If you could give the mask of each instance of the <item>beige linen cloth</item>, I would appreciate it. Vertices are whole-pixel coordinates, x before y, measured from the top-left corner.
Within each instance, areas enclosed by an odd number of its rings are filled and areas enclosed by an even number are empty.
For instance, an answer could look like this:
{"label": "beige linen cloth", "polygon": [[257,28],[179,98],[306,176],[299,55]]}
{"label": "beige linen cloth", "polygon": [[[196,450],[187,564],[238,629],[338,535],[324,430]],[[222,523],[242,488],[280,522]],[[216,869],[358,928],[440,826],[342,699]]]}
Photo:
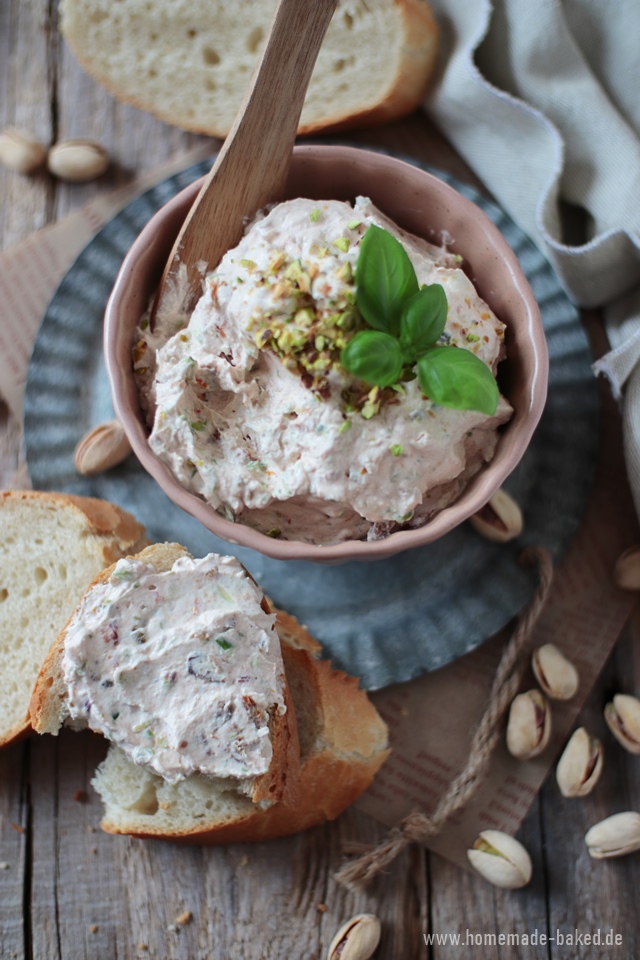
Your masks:
{"label": "beige linen cloth", "polygon": [[[626,463],[636,509],[640,517],[640,0],[473,0],[430,0],[442,30],[440,70],[424,107],[518,225],[528,234],[551,262],[570,298],[580,307],[604,306],[607,331],[613,350],[593,366],[596,372],[606,374],[622,404]],[[562,241],[559,200],[584,208],[589,215],[590,239],[582,246],[572,246]]]}

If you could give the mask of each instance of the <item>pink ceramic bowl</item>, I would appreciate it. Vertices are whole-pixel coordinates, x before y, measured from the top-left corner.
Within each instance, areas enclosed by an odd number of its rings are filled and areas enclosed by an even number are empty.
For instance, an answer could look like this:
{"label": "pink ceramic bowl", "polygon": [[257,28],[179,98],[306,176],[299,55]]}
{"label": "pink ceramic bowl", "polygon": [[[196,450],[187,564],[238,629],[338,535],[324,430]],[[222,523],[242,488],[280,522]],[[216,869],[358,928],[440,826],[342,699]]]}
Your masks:
{"label": "pink ceramic bowl", "polygon": [[130,249],[120,271],[106,311],[105,354],[116,412],[141,463],[177,505],[200,520],[208,529],[228,542],[250,547],[274,558],[334,563],[385,558],[409,548],[424,545],[443,536],[483,506],[519,462],[539,421],[546,397],[548,357],[539,309],[516,257],[496,227],[475,204],[432,175],[396,159],[356,148],[308,145],[295,147],[285,198],[353,200],[357,195],[367,196],[400,226],[439,245],[444,230],[455,242],[455,252],[464,256],[465,267],[480,294],[506,324],[507,359],[500,364],[499,386],[514,408],[514,416],[502,430],[495,456],[470,483],[458,500],[420,529],[398,532],[378,541],[349,541],[329,546],[316,546],[298,541],[275,540],[245,525],[227,520],[197,496],[185,490],[150,449],[132,370],[131,351],[135,328],[155,290],[178,230],[198,192],[199,182],[184,190],[155,215]]}

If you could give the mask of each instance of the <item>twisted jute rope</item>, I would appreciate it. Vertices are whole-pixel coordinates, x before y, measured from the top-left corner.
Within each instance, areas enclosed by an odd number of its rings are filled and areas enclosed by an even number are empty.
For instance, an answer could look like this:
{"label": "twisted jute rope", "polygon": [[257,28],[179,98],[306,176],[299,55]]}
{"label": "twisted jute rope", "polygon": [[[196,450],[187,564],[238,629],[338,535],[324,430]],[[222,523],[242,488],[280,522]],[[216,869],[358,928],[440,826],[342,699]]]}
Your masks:
{"label": "twisted jute rope", "polygon": [[[453,780],[431,816],[414,810],[397,826],[391,829],[384,841],[355,860],[344,865],[335,875],[337,881],[352,890],[363,888],[379,873],[386,868],[406,846],[412,843],[424,843],[438,832],[451,815],[463,807],[473,796],[485,777],[489,766],[489,762],[501,731],[501,721],[518,688],[526,666],[526,658],[522,657],[533,629],[544,607],[552,581],[553,571],[551,556],[545,548],[531,547],[523,551],[519,559],[521,564],[529,566],[537,564],[539,582],[533,598],[520,614],[513,632],[504,649],[494,677],[486,709],[474,733],[467,761],[463,769]],[[359,852],[367,848],[352,845],[349,852]]]}

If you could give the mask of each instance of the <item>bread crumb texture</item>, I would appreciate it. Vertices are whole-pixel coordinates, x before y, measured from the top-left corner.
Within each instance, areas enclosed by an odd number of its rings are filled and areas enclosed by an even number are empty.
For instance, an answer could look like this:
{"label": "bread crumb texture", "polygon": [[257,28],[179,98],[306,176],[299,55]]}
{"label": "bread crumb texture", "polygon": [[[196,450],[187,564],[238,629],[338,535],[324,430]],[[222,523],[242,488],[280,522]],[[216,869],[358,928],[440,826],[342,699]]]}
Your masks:
{"label": "bread crumb texture", "polygon": [[[63,0],[62,27],[65,37],[82,66],[117,97],[152,113],[164,121],[194,131],[223,137],[228,133],[261,50],[273,11],[273,0],[246,0],[238,5],[217,0],[174,0],[170,3],[135,0]],[[331,23],[313,73],[302,114],[300,132],[357,127],[396,118],[413,110],[422,98],[434,63],[437,43],[437,29],[426,0],[341,0]]]}
{"label": "bread crumb texture", "polygon": [[89,583],[111,560],[114,552],[121,556],[140,542],[144,532],[131,516],[102,501],[25,491],[0,493],[0,692],[3,708],[0,724],[0,747],[28,730],[28,714],[30,697],[39,670],[48,651]]}

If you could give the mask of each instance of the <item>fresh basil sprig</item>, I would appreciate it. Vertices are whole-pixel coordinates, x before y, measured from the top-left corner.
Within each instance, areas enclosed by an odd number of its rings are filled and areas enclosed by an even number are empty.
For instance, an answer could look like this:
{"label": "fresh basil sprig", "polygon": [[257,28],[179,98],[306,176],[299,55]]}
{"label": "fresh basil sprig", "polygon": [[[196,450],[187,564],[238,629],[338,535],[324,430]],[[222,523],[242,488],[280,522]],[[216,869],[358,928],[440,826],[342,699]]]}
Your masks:
{"label": "fresh basil sprig", "polygon": [[356,291],[358,309],[367,323],[375,329],[397,336],[399,332],[401,311],[405,301],[417,294],[419,287],[414,268],[403,246],[387,231],[371,224],[361,242],[357,266]]}
{"label": "fresh basil sprig", "polygon": [[341,358],[342,365],[360,379],[377,386],[390,386],[398,381],[403,369],[403,354],[400,343],[393,335],[377,330],[364,330],[355,334],[342,351]]}
{"label": "fresh basil sprig", "polygon": [[371,224],[361,242],[355,278],[357,308],[371,330],[362,330],[353,336],[341,353],[342,366],[361,380],[374,386],[385,387],[397,383],[403,373],[417,367],[418,381],[423,392],[437,404],[449,408],[475,410],[490,416],[495,414],[499,398],[498,388],[490,368],[470,351],[437,344],[445,328],[448,306],[444,288],[439,284],[419,286],[414,268],[402,244],[386,230]]}

